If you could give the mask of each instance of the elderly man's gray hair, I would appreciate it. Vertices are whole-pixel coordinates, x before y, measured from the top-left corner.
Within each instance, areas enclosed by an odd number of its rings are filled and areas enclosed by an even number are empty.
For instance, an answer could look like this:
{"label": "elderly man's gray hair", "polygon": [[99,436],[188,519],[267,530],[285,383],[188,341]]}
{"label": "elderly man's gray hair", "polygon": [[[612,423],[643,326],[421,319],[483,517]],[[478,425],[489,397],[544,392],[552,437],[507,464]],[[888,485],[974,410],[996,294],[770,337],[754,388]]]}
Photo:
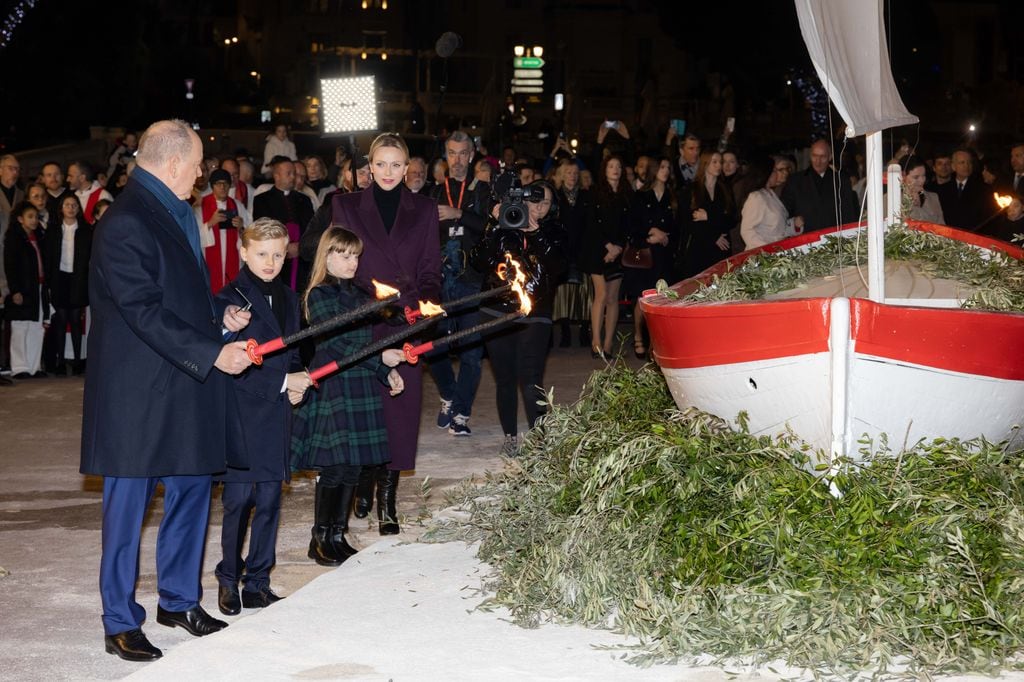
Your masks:
{"label": "elderly man's gray hair", "polygon": [[194,142],[193,138],[194,134],[190,125],[182,120],[175,119],[155,122],[143,133],[139,141],[138,152],[136,158],[137,162],[144,167],[161,167],[174,156],[183,159],[187,158],[192,151]]}

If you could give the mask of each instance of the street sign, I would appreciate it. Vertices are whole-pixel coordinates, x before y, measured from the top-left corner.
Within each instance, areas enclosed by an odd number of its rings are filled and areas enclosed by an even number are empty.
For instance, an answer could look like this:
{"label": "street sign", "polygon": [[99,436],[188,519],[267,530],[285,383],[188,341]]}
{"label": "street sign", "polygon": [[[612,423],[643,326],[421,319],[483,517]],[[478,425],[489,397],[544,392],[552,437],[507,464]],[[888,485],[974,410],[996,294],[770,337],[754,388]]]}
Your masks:
{"label": "street sign", "polygon": [[539,69],[544,66],[545,62],[541,57],[515,57],[513,60],[513,67],[519,69]]}
{"label": "street sign", "polygon": [[542,87],[544,82],[542,78],[514,78],[511,82],[512,86],[533,86]]}
{"label": "street sign", "polygon": [[543,93],[543,87],[527,86],[511,86],[511,94],[517,94],[521,93],[526,94],[539,94]]}
{"label": "street sign", "polygon": [[541,78],[543,75],[543,71],[538,69],[514,69],[513,74],[513,78]]}

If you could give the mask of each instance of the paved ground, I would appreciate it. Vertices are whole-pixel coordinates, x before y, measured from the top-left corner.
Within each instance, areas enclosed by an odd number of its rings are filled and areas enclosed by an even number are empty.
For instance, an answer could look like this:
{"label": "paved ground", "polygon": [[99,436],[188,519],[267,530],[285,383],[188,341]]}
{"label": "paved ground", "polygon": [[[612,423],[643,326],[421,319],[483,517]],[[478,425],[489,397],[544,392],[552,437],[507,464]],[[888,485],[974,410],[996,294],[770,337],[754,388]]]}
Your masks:
{"label": "paved ground", "polygon": [[[83,381],[75,378],[26,380],[12,387],[0,387],[0,634],[0,675],[4,680],[117,679],[138,671],[138,666],[104,653],[97,582],[100,541],[101,479],[78,474],[79,442]],[[502,467],[497,454],[502,440],[494,403],[494,383],[487,367],[472,419],[473,437],[455,439],[434,426],[437,393],[431,381],[426,382],[418,468],[413,476],[403,478],[399,489],[400,513],[405,516],[403,538],[414,539],[423,528],[416,520],[443,504],[443,490],[461,479]],[[315,566],[306,556],[312,512],[312,479],[301,476],[285,487],[274,588],[285,596],[332,569]],[[162,500],[156,499],[144,529],[138,596],[151,615],[146,630],[155,645],[167,651],[191,639],[184,631],[156,625],[154,546]],[[556,401],[571,401],[599,361],[592,360],[588,349],[554,349],[548,362],[547,383],[554,386]],[[216,614],[216,586],[212,570],[219,558],[219,500],[214,497],[204,574],[205,608]],[[363,548],[380,539],[373,524],[353,519],[356,543]],[[421,494],[428,476],[430,495]]]}

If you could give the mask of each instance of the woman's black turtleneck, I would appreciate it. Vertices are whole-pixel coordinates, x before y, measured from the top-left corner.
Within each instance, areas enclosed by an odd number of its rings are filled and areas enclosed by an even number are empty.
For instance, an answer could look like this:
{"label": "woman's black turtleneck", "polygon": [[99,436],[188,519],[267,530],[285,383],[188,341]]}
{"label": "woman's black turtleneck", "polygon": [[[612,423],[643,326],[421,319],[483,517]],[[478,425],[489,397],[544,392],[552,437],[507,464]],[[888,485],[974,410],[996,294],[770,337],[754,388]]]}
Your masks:
{"label": "woman's black turtleneck", "polygon": [[400,183],[394,190],[384,190],[374,181],[372,188],[375,203],[378,209],[383,224],[389,235],[391,231],[396,217],[402,190]]}

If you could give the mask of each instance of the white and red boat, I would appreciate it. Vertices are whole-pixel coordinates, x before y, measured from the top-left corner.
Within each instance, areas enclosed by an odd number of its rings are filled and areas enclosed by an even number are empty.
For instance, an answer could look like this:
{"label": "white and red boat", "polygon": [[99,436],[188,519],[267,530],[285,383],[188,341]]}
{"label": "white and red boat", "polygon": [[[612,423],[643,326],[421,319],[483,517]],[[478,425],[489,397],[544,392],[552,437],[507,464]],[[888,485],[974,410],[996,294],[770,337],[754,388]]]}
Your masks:
{"label": "white and red boat", "polygon": [[[898,174],[890,170],[891,195],[887,218],[882,216],[882,130],[918,122],[904,107],[889,67],[880,2],[833,2],[829,0],[794,0],[809,55],[833,105],[847,124],[847,136],[866,134],[867,226],[853,225],[791,238],[763,248],[772,251],[807,248],[830,234],[861,237],[868,259],[866,288],[856,272],[836,272],[830,291],[793,290],[780,299],[715,303],[672,300],[660,293],[641,299],[657,361],[680,408],[693,406],[731,421],[744,412],[749,430],[756,435],[792,431],[816,449],[815,461],[832,462],[836,456],[858,457],[860,439],[865,435],[877,443],[884,436],[892,448],[911,446],[921,439],[985,437],[995,442],[1015,437],[1024,416],[1024,315],[961,309],[958,303],[968,295],[954,282],[937,282],[919,273],[892,272],[883,261],[885,225],[897,222]],[[1010,244],[942,226],[918,224],[910,226],[987,250],[999,250],[1021,260],[1024,252]],[[757,250],[738,255],[672,288],[682,296],[751,257]],[[903,262],[894,269],[913,269]]]}
{"label": "white and red boat", "polygon": [[[960,302],[940,290],[940,299],[905,298],[877,302],[857,296],[818,296],[718,303],[693,303],[657,295],[645,297],[641,302],[653,342],[654,355],[680,408],[693,406],[731,421],[744,411],[752,434],[773,434],[791,430],[820,452],[817,462],[839,455],[857,457],[859,439],[866,435],[876,442],[884,434],[894,448],[937,437],[969,439],[980,435],[995,441],[1013,437],[1015,427],[1024,421],[1024,315],[946,307]],[[672,288],[682,296],[762,251],[782,251],[815,245],[830,234],[863,230],[855,226],[798,236],[735,256]],[[913,223],[911,227],[1022,259],[1023,249],[994,239],[928,223]],[[914,292],[895,291],[889,282],[889,295]]]}

